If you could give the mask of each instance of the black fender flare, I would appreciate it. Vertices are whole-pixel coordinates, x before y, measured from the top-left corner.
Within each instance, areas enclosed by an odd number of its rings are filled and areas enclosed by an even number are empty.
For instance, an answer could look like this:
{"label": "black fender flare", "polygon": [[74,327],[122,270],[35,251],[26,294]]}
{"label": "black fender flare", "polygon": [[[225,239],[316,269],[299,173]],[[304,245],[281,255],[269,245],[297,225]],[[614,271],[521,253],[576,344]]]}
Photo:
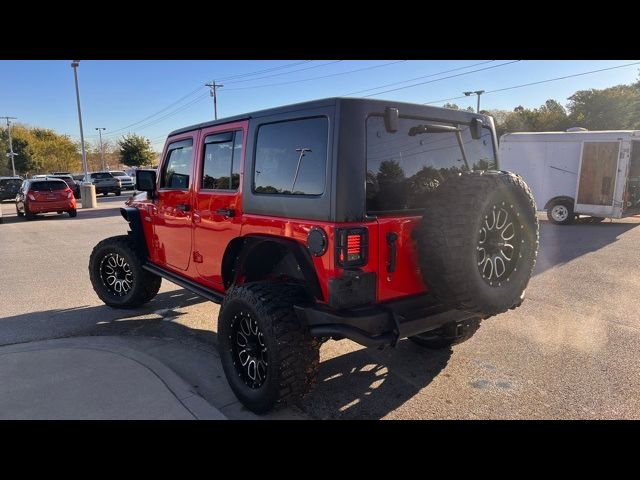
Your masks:
{"label": "black fender flare", "polygon": [[545,212],[551,205],[557,201],[561,200],[563,201],[567,201],[573,205],[575,202],[574,198],[568,196],[562,195],[561,196],[557,196],[552,198],[547,201],[544,207]]}
{"label": "black fender flare", "polygon": [[310,254],[307,248],[294,240],[258,234],[234,238],[228,245],[223,257],[221,265],[223,281],[226,290],[236,283],[238,278],[244,270],[245,264],[257,247],[269,243],[278,245],[291,252],[300,267],[300,272],[304,278],[306,287],[314,298],[321,300],[323,299],[322,292],[315,268]]}
{"label": "black fender flare", "polygon": [[140,212],[136,207],[120,207],[120,212],[122,216],[129,224],[130,229],[127,233],[129,237],[133,242],[142,258],[146,261],[149,255],[147,245],[144,234]]}

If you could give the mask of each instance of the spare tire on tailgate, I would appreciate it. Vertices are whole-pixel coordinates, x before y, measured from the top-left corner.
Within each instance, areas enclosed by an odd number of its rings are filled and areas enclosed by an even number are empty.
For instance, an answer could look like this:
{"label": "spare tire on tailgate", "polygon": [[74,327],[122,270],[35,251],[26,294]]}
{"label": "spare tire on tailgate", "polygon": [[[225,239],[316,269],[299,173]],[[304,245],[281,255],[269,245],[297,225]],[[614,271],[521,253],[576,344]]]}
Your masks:
{"label": "spare tire on tailgate", "polygon": [[535,265],[539,240],[539,231],[535,204],[530,190],[521,177],[512,173],[500,171],[473,171],[452,176],[440,185],[426,204],[423,218],[414,231],[422,276],[431,293],[441,301],[455,308],[491,315],[503,312],[520,304]]}

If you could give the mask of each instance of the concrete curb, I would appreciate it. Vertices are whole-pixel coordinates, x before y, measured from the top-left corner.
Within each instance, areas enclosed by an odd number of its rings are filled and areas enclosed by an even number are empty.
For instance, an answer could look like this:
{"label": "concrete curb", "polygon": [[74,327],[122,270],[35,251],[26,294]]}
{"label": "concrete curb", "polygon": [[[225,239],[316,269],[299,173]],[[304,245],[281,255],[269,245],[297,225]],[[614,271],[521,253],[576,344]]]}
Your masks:
{"label": "concrete curb", "polygon": [[0,356],[13,353],[20,353],[32,351],[63,349],[74,349],[104,351],[127,358],[145,368],[158,378],[191,415],[200,420],[226,420],[226,416],[191,389],[189,385],[172,370],[155,358],[147,354],[126,346],[126,339],[119,337],[76,337],[70,338],[48,340],[9,345],[0,347]]}

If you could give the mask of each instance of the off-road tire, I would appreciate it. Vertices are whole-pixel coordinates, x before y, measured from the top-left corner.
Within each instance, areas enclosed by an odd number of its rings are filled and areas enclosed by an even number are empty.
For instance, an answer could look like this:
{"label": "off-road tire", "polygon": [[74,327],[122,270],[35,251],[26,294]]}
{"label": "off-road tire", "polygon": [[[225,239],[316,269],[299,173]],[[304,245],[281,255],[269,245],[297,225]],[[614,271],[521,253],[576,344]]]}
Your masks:
{"label": "off-road tire", "polygon": [[68,213],[71,218],[73,218],[77,217],[77,210],[75,209],[71,209],[73,210],[69,210]]}
{"label": "off-road tire", "polygon": [[[316,383],[319,365],[319,352],[320,342],[311,336],[296,315],[293,308],[294,304],[308,302],[308,297],[300,286],[287,283],[255,282],[233,287],[228,291],[220,311],[218,322],[218,343],[222,364],[229,384],[240,401],[249,409],[258,414],[267,412],[277,406],[298,401],[312,390]],[[243,368],[235,346],[238,336],[238,315],[255,320],[264,344],[267,360],[266,373],[260,385],[249,386],[248,379],[243,379]]]}
{"label": "off-road tire", "polygon": [[[159,292],[162,278],[143,269],[143,257],[127,234],[108,238],[98,243],[94,248],[90,256],[89,269],[91,283],[98,297],[107,305],[114,308],[135,308],[151,300]],[[111,254],[116,254],[124,258],[133,276],[131,289],[125,295],[119,295],[111,290],[102,278],[101,273],[101,263]]]}
{"label": "off-road tire", "polygon": [[444,349],[463,342],[471,338],[480,327],[481,319],[475,319],[470,321],[469,322],[469,327],[467,327],[462,335],[454,335],[450,328],[444,327],[428,332],[414,336],[408,337],[412,342],[422,347],[430,349]]}
{"label": "off-road tire", "polygon": [[[442,302],[454,308],[487,315],[493,315],[503,312],[520,304],[534,268],[539,245],[539,229],[534,200],[530,190],[521,177],[510,172],[496,171],[476,171],[462,173],[446,180],[433,194],[426,205],[423,218],[414,231],[421,274],[431,293]],[[499,216],[501,209],[507,214],[505,222],[512,222],[515,233],[513,260],[508,262],[509,274],[492,281],[479,269],[482,262],[478,262],[483,237],[487,241],[487,230],[485,224],[497,210]],[[497,273],[497,258],[491,257],[495,267],[491,268],[491,275],[495,268]],[[504,266],[506,257],[501,259]]]}
{"label": "off-road tire", "polygon": [[[572,223],[576,220],[576,216],[573,210],[573,204],[566,200],[554,200],[549,206],[547,210],[547,216],[548,220],[555,224],[560,225],[568,225]],[[568,213],[564,220],[559,220],[553,216],[553,210],[555,206],[565,207]]]}

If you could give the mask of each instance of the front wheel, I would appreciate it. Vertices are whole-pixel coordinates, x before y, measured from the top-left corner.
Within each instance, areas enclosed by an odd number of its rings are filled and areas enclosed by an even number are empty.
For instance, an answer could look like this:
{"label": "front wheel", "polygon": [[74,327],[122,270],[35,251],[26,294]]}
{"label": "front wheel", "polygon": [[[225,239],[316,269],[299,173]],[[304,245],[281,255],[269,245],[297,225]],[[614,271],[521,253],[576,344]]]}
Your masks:
{"label": "front wheel", "polygon": [[94,248],[90,257],[89,267],[90,279],[95,292],[106,305],[116,308],[135,308],[151,300],[158,293],[161,283],[161,278],[147,271],[142,268],[143,260],[127,235],[123,235],[108,238],[98,243]]}
{"label": "front wheel", "polygon": [[295,303],[304,302],[306,298],[302,289],[297,285],[261,282],[256,282],[234,287],[227,293],[218,318],[218,334],[219,352],[227,380],[239,400],[249,409],[256,413],[265,413],[277,405],[298,400],[310,391],[315,384],[319,366],[319,342],[311,336],[295,314],[293,307]]}
{"label": "front wheel", "polygon": [[550,221],[555,224],[562,225],[567,225],[572,223],[575,216],[573,210],[573,205],[568,201],[564,200],[560,200],[552,203],[547,210],[547,216]]}
{"label": "front wheel", "polygon": [[121,190],[117,190],[115,193],[116,196],[120,196],[121,194]]}

